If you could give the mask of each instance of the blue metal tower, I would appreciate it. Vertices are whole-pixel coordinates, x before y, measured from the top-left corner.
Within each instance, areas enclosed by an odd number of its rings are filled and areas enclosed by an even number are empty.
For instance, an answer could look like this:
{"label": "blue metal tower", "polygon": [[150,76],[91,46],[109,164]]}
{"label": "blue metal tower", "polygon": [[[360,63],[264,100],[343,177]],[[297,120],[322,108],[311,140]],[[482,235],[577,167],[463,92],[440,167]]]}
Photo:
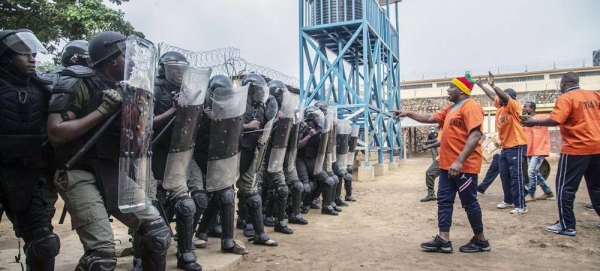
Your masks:
{"label": "blue metal tower", "polygon": [[[383,153],[389,151],[389,159],[393,162],[393,156],[398,155],[401,148],[400,122],[393,119],[392,110],[400,108],[400,77],[398,19],[398,0],[300,0],[299,32],[300,92],[305,105],[309,105],[314,100],[321,100],[337,106],[339,118],[347,118],[362,126],[360,139],[364,142],[364,150],[367,155],[372,151],[378,151],[378,163],[383,163]],[[395,4],[395,28],[390,21],[390,4]]]}

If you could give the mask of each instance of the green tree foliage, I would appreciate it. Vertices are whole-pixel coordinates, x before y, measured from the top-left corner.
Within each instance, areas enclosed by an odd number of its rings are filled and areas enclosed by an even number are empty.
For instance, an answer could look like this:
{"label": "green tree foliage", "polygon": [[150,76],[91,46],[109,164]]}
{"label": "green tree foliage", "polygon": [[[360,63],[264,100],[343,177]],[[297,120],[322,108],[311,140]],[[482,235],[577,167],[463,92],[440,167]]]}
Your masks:
{"label": "green tree foliage", "polygon": [[[144,38],[142,32],[137,32],[131,24],[125,20],[123,12],[108,7],[100,0],[56,0],[52,1],[40,0],[0,0],[0,27],[11,29],[19,29],[26,28],[32,30],[41,42],[46,45],[50,53],[56,53],[58,44],[62,41],[66,41],[74,39],[83,39],[88,40],[96,33],[109,30],[121,32],[126,35],[134,34]],[[109,0],[118,5],[130,0]]]}

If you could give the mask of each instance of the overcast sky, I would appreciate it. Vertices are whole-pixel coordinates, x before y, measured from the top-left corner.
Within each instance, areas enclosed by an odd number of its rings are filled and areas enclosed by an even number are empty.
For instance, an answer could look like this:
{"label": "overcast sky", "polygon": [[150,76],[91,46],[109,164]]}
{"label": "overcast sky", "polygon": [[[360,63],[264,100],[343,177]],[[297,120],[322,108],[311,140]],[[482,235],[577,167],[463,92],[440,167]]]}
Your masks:
{"label": "overcast sky", "polygon": [[[403,74],[426,73],[450,70],[465,70],[475,68],[591,58],[592,51],[600,49],[600,1],[595,0],[404,0],[399,6],[401,70]],[[298,0],[131,0],[117,7],[126,13],[125,17],[136,29],[141,31],[154,43],[163,42],[195,51],[204,51],[224,47],[241,48],[241,56],[250,62],[273,68],[293,77],[299,77],[298,52]]]}

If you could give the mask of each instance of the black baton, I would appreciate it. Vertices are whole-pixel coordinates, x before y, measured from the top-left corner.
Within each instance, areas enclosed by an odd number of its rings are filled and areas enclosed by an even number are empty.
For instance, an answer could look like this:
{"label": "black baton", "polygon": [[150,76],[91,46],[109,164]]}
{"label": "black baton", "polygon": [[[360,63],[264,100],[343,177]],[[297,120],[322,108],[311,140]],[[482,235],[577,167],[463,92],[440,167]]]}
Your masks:
{"label": "black baton", "polygon": [[112,115],[92,136],[84,145],[65,165],[65,169],[71,169],[91,147],[93,145],[94,145],[99,138],[104,132],[115,120],[117,116],[121,113],[122,109],[120,109]]}

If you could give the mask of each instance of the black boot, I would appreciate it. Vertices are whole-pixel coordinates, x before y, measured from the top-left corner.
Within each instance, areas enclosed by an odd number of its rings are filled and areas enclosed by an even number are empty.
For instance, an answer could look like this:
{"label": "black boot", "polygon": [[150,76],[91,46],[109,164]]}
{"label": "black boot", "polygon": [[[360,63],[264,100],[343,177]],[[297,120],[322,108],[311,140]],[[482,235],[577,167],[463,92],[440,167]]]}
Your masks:
{"label": "black boot", "polygon": [[219,207],[219,211],[222,229],[221,242],[221,250],[224,252],[236,254],[248,254],[248,251],[243,247],[235,243],[234,238],[234,208],[235,210],[234,201],[234,194],[233,190],[231,187],[215,192],[217,194]]}
{"label": "black boot", "polygon": [[279,221],[281,222],[277,222],[274,229],[275,232],[279,232],[285,234],[293,234],[293,230],[288,227],[286,222],[284,221]]}
{"label": "black boot", "polygon": [[262,210],[261,208],[262,202],[259,194],[253,193],[248,196],[247,201],[246,200],[248,211],[248,217],[253,227],[255,234],[253,237],[253,243],[256,244],[270,246],[278,246],[277,242],[273,241],[269,236],[264,230]]}
{"label": "black boot", "polygon": [[346,193],[345,197],[345,201],[349,201],[354,202],[357,200],[352,196],[352,184],[353,180],[351,179],[347,180],[344,180],[344,185]]}
{"label": "black boot", "polygon": [[338,212],[332,207],[332,202],[333,202],[331,198],[332,197],[332,193],[331,193],[333,188],[332,186],[327,184],[323,184],[322,186],[323,196],[323,206],[321,210],[322,215],[323,214],[332,215],[338,216]]}
{"label": "black boot", "polygon": [[199,271],[203,268],[196,262],[196,256],[193,251],[193,245],[192,240],[194,233],[194,215],[196,212],[196,205],[192,199],[186,194],[183,195],[172,200],[174,203],[174,209],[176,213],[176,230],[178,234],[177,245],[177,268],[188,271]]}

